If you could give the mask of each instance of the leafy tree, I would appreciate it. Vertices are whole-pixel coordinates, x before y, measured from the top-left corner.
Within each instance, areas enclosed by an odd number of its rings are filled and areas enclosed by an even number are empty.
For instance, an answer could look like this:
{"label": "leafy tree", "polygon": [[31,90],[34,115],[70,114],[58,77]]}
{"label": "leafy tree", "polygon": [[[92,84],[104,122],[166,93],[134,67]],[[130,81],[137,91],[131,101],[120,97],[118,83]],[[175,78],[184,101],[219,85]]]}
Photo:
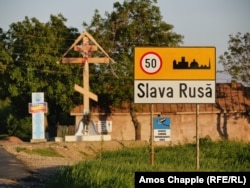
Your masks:
{"label": "leafy tree", "polygon": [[61,15],[57,16],[51,16],[51,21],[45,24],[41,23],[35,18],[29,19],[26,17],[24,21],[12,24],[10,30],[8,31],[9,37],[9,41],[8,46],[10,54],[12,55],[13,61],[7,68],[6,72],[10,79],[8,85],[8,90],[13,100],[16,98],[20,103],[24,102],[25,106],[27,106],[27,101],[30,101],[31,96],[31,92],[35,92],[42,91],[46,93],[46,98],[49,102],[50,108],[54,106],[60,106],[61,109],[68,110],[74,103],[70,97],[73,93],[72,87],[75,82],[79,82],[78,77],[74,77],[78,67],[70,66],[63,66],[56,64],[59,58],[64,52],[67,46],[69,46],[77,35],[78,34],[75,29],[68,29],[63,23],[67,20]]}
{"label": "leafy tree", "polygon": [[239,31],[235,36],[231,35],[229,35],[229,40],[228,45],[229,43],[228,51],[224,52],[224,54],[219,57],[219,63],[220,63],[224,66],[224,70],[229,73],[232,77],[232,79],[242,81],[243,83],[250,84],[250,33],[245,33],[243,36]]}
{"label": "leafy tree", "polygon": [[50,21],[46,23],[42,23],[34,17],[30,19],[27,17],[21,22],[14,23],[10,25],[10,29],[2,36],[0,43],[0,59],[1,75],[4,79],[4,81],[1,80],[1,85],[0,89],[4,91],[1,95],[2,98],[10,98],[13,108],[11,122],[15,122],[17,129],[23,117],[24,118],[31,115],[28,112],[28,103],[31,102],[31,92],[45,92],[45,99],[48,103],[49,109],[49,114],[59,116],[62,111],[67,112],[76,104],[79,104],[82,97],[73,91],[73,84],[78,83],[82,81],[82,75],[77,73],[82,72],[80,66],[63,66],[56,63],[67,49],[74,41],[79,34],[76,28],[67,28],[65,25],[66,19],[60,14],[57,16],[50,15]]}
{"label": "leafy tree", "polygon": [[[133,103],[133,85],[134,69],[133,65],[134,61],[134,46],[151,46],[158,47],[162,46],[166,47],[177,46],[182,43],[183,36],[179,35],[172,31],[173,25],[168,24],[162,20],[159,7],[156,6],[158,0],[130,0],[122,2],[122,4],[118,2],[114,3],[114,10],[110,13],[106,13],[103,19],[97,10],[96,10],[90,24],[84,23],[83,24],[88,32],[91,33],[98,42],[115,61],[107,66],[100,66],[98,69],[94,68],[91,80],[91,86],[100,96],[109,101],[108,105],[117,106],[125,102],[129,104],[130,112],[135,129],[135,139],[137,140],[141,139],[140,130],[141,125],[137,119],[135,112],[138,110]],[[108,104],[99,104],[103,106]],[[100,87],[100,83],[102,83],[102,87]]]}
{"label": "leafy tree", "polygon": [[10,98],[9,100],[8,95],[6,89],[8,82],[5,75],[6,69],[9,64],[12,60],[11,56],[10,56],[5,48],[5,45],[6,35],[0,27],[0,134],[6,134],[8,130],[7,131],[6,123],[8,116],[10,116],[11,113],[13,109],[12,108]]}
{"label": "leafy tree", "polygon": [[12,60],[11,56],[8,53],[5,48],[5,45],[6,35],[0,27],[0,98],[3,99],[6,95],[6,89],[7,88],[3,87],[7,85],[5,76],[4,72],[5,73],[7,66]]}

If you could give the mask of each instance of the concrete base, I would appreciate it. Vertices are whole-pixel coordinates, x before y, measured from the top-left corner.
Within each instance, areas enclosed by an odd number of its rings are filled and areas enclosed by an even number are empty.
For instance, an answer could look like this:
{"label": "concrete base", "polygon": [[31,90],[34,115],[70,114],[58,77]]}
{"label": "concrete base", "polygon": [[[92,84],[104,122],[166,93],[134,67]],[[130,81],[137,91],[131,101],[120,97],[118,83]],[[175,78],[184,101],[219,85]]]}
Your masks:
{"label": "concrete base", "polygon": [[63,142],[64,141],[63,137],[55,137],[55,142]]}
{"label": "concrete base", "polygon": [[47,139],[31,139],[30,142],[33,143],[47,142]]}
{"label": "concrete base", "polygon": [[82,141],[82,136],[79,136],[71,135],[69,136],[65,136],[64,140],[66,141],[64,142],[78,142]]}
{"label": "concrete base", "polygon": [[65,141],[68,142],[72,142],[87,141],[110,141],[111,139],[111,135],[86,135],[78,136],[72,135],[74,136],[65,136]]}

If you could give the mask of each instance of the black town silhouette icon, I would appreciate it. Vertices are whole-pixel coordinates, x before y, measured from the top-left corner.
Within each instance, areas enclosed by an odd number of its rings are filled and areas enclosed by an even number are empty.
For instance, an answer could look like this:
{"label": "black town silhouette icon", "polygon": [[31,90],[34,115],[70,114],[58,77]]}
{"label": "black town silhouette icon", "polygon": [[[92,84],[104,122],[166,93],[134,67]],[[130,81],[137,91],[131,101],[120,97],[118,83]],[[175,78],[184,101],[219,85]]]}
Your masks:
{"label": "black town silhouette icon", "polygon": [[189,66],[189,62],[186,61],[184,55],[182,58],[181,56],[181,61],[177,63],[177,62],[175,59],[173,62],[173,69],[210,69],[211,67],[210,62],[210,58],[208,61],[208,65],[204,64],[200,65],[199,64],[194,58],[193,60],[190,64]]}

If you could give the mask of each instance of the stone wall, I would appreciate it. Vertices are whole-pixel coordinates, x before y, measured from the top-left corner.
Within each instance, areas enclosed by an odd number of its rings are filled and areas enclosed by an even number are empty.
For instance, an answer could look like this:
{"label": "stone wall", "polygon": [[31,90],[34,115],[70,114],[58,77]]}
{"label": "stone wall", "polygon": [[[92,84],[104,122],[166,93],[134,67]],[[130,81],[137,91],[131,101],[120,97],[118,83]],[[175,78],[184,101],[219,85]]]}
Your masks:
{"label": "stone wall", "polygon": [[[212,139],[215,140],[223,138],[225,139],[250,141],[250,97],[249,99],[250,88],[243,85],[242,83],[216,83],[216,103],[212,104],[199,104],[199,137],[202,138],[208,136]],[[189,104],[154,104],[154,116],[161,114],[162,117],[171,117],[171,142],[177,143],[186,142],[192,142],[196,140],[196,114],[197,104],[187,103]],[[130,108],[128,103],[124,103],[118,108],[113,108],[109,106],[104,108],[92,107],[91,110],[92,119],[96,121],[101,120],[111,120],[113,125],[112,132],[110,133],[113,140],[135,140],[135,130],[129,113]],[[150,140],[150,104],[135,104],[136,110],[139,112],[137,116],[142,126],[141,131],[141,140]],[[76,117],[75,119],[76,126],[82,117],[83,105],[77,105],[70,113],[71,115]],[[104,112],[104,111],[112,114],[106,117],[99,112]]]}
{"label": "stone wall", "polygon": [[[187,113],[171,114],[161,115],[161,117],[169,117],[171,120],[171,143],[179,143],[194,142],[196,138],[196,119],[198,119],[199,138],[209,137],[214,140],[222,139],[237,140],[250,141],[250,124],[249,120],[247,116],[241,114],[213,113],[200,113],[197,117],[195,112]],[[112,120],[112,132],[110,133],[112,140],[135,140],[135,132],[133,124],[129,113],[115,113],[111,116],[107,117],[96,114],[91,115],[94,121],[103,120]],[[141,139],[148,141],[150,140],[150,113],[145,113],[141,114],[138,114],[138,119],[141,124]],[[154,114],[155,118],[158,114]],[[75,118],[79,120],[81,118]]]}

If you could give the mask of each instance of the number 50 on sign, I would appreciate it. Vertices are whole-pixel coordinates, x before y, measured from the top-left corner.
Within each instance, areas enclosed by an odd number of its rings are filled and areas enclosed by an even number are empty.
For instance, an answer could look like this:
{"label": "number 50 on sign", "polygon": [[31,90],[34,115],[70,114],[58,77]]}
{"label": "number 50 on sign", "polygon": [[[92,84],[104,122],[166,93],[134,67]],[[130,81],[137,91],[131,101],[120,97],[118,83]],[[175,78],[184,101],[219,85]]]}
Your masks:
{"label": "number 50 on sign", "polygon": [[147,74],[155,74],[161,69],[162,65],[162,60],[161,58],[157,53],[153,52],[149,52],[145,54],[141,57],[140,61],[140,65],[141,69],[142,70]]}

